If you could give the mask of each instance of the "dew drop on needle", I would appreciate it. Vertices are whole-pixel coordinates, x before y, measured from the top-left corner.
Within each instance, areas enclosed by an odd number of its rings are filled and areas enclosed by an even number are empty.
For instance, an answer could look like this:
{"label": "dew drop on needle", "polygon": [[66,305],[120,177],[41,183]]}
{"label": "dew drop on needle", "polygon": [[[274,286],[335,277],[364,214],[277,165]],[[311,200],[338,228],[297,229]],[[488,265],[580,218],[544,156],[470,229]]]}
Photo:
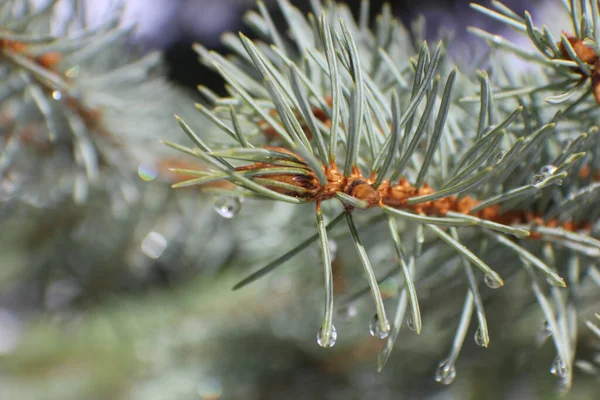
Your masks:
{"label": "dew drop on needle", "polygon": [[410,330],[415,331],[417,330],[417,328],[414,316],[412,312],[408,314],[407,321],[407,326]]}
{"label": "dew drop on needle", "polygon": [[568,373],[568,368],[565,362],[560,357],[556,357],[550,368],[550,372],[556,376],[562,378],[566,377]]}
{"label": "dew drop on needle", "polygon": [[487,347],[488,346],[489,338],[484,335],[484,331],[480,328],[478,328],[475,333],[474,338],[475,343],[479,346],[483,347]]}
{"label": "dew drop on needle", "polygon": [[494,276],[490,274],[486,274],[484,278],[485,285],[492,289],[497,289],[502,286]]}
{"label": "dew drop on needle", "polygon": [[445,385],[448,385],[454,381],[456,377],[456,370],[454,364],[449,360],[447,359],[440,362],[437,367],[435,375],[435,379],[436,381]]}
{"label": "dew drop on needle", "polygon": [[388,323],[386,327],[386,329],[382,329],[382,327],[379,319],[377,315],[377,313],[372,319],[369,326],[369,331],[371,335],[372,336],[380,339],[384,339],[388,336],[390,328]]}
{"label": "dew drop on needle", "polygon": [[318,331],[317,336],[317,341],[318,345],[324,348],[329,348],[335,345],[337,338],[337,333],[336,328],[332,325],[330,333],[321,327]]}
{"label": "dew drop on needle", "polygon": [[223,217],[228,219],[232,218],[239,212],[241,208],[242,202],[240,198],[235,196],[221,196],[215,200],[214,204],[214,208],[217,213]]}
{"label": "dew drop on needle", "polygon": [[550,322],[546,320],[546,321],[543,322],[542,327],[542,332],[545,336],[549,336],[552,334],[552,330]]}

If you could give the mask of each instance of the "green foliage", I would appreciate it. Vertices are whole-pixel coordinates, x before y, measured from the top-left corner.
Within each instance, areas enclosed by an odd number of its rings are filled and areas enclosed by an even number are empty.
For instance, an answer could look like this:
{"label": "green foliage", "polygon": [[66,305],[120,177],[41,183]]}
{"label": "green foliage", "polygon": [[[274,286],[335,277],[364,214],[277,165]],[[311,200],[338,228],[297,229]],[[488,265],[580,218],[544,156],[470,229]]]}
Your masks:
{"label": "green foliage", "polygon": [[[159,55],[139,52],[130,42],[132,29],[121,24],[117,5],[95,27],[85,23],[79,1],[63,0],[75,11],[57,20],[53,4],[39,10],[20,0],[0,4],[2,19],[0,66],[0,255],[0,398],[158,398],[392,398],[405,397],[508,398],[524,387],[530,397],[553,398],[568,388],[573,399],[595,396],[599,374],[597,314],[600,307],[598,192],[598,106],[594,97],[595,58],[584,49],[597,50],[597,3],[588,1],[565,2],[573,27],[552,27],[572,33],[559,39],[497,2],[477,9],[516,28],[533,40],[532,52],[494,34],[471,29],[495,46],[478,65],[458,70],[446,44],[423,43],[424,21],[418,20],[409,33],[385,5],[370,29],[368,1],[363,1],[357,21],[346,5],[313,0],[307,17],[285,0],[278,2],[287,24],[276,23],[263,3],[245,16],[255,39],[229,34],[222,37],[231,54],[224,56],[196,45],[200,60],[226,78],[228,95],[222,97],[201,86],[205,101],[192,116],[190,96],[166,84]],[[192,144],[182,145],[178,122]],[[159,137],[184,155],[159,145]],[[235,283],[248,269],[255,272]]]}
{"label": "green foliage", "polygon": [[[258,196],[291,203],[315,202],[318,233],[236,285],[236,290],[271,271],[317,240],[321,244],[325,281],[325,316],[316,340],[324,347],[330,347],[343,332],[336,332],[332,322],[333,289],[328,232],[345,214],[351,237],[365,271],[377,312],[371,324],[371,335],[387,340],[378,360],[380,369],[388,358],[410,303],[407,325],[420,333],[422,311],[416,296],[424,285],[442,294],[448,289],[446,280],[464,270],[467,279],[461,278],[466,295],[450,356],[439,364],[436,380],[448,385],[456,375],[454,367],[468,330],[473,310],[477,314],[476,344],[486,347],[495,334],[488,329],[478,275],[471,266],[479,268],[487,286],[495,290],[504,284],[504,279],[524,270],[533,295],[549,325],[557,355],[551,370],[566,388],[571,386],[575,355],[577,307],[583,285],[597,271],[600,243],[598,236],[597,182],[590,172],[598,169],[597,107],[587,78],[595,67],[583,61],[565,34],[558,45],[546,28],[535,28],[528,13],[522,18],[495,1],[495,12],[479,6],[473,7],[528,34],[542,55],[531,53],[498,36],[472,28],[476,34],[526,60],[541,63],[540,69],[519,73],[497,55],[490,56],[489,72],[457,71],[439,44],[432,53],[427,43],[412,44],[409,33],[393,19],[385,6],[372,32],[367,26],[368,2],[363,2],[358,23],[345,5],[312,1],[313,13],[306,18],[286,0],[278,2],[288,21],[287,34],[273,25],[266,9],[259,2],[259,13],[251,12],[247,19],[263,41],[227,36],[225,42],[235,54],[227,59],[198,45],[201,62],[217,70],[227,82],[228,97],[221,98],[203,89],[213,109],[199,109],[229,137],[209,146],[180,120],[185,131],[197,148],[166,144],[210,164],[209,170],[189,172],[200,177],[175,186],[195,185],[215,180],[227,180],[238,186],[229,196]],[[363,226],[378,223],[375,214],[361,215],[361,209],[380,207],[387,217],[398,265],[385,275],[375,272],[354,220],[360,216]],[[576,37],[596,52],[597,3],[574,1],[569,7]],[[394,322],[390,327],[377,281],[401,273],[401,288]],[[398,203],[382,184],[400,188],[408,182],[411,194]],[[471,207],[440,209],[439,200],[455,202],[474,200]],[[340,204],[324,209],[333,222],[326,226],[320,205],[335,197]],[[436,255],[447,244],[456,252],[441,263]],[[359,184],[376,199],[354,190]],[[549,97],[539,97],[545,91],[563,92]]]}
{"label": "green foliage", "polygon": [[[174,194],[165,187],[172,181],[164,167],[172,161],[158,140],[176,125],[170,120],[174,110],[193,116],[190,96],[170,85],[165,79],[161,56],[158,52],[144,53],[132,43],[133,28],[121,22],[122,5],[115,1],[93,24],[85,15],[83,1],[51,1],[41,8],[30,1],[5,1],[0,6],[0,204],[2,267],[0,289],[3,293],[17,292],[15,301],[34,314],[44,309],[59,312],[102,303],[105,295],[132,291],[182,280],[185,276],[198,274],[205,262],[217,269],[232,251],[235,240],[225,240],[208,251],[191,245],[182,234],[201,240],[228,234],[208,205],[199,212],[195,196]],[[181,260],[173,269],[168,268],[169,260]],[[204,225],[215,225],[215,232],[205,232]]]}

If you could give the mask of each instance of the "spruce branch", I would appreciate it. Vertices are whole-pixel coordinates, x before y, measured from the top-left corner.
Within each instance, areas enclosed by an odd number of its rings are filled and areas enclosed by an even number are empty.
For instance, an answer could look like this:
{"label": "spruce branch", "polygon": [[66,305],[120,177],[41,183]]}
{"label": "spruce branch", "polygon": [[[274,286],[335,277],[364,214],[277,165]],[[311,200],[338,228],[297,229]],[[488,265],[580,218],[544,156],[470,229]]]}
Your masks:
{"label": "spruce branch", "polygon": [[[540,82],[511,81],[501,62],[493,72],[476,72],[473,82],[453,67],[439,44],[432,53],[425,41],[412,48],[406,33],[390,17],[385,7],[373,33],[366,27],[367,2],[363,2],[358,24],[341,4],[311,2],[318,18],[301,16],[286,0],[279,2],[289,24],[289,36],[282,34],[272,22],[263,4],[247,18],[267,43],[241,36],[238,43],[226,38],[234,55],[228,59],[196,45],[201,62],[219,72],[227,81],[229,96],[221,99],[209,92],[207,98],[214,108],[197,108],[227,135],[220,143],[208,146],[180,121],[196,148],[167,143],[171,147],[210,165],[207,171],[176,170],[198,177],[175,185],[179,187],[224,180],[263,198],[298,204],[316,202],[317,233],[235,285],[236,290],[269,273],[318,240],[320,244],[325,282],[324,318],[317,337],[323,348],[332,346],[338,334],[333,327],[332,266],[329,229],[344,218],[367,279],[373,300],[376,315],[371,324],[372,336],[388,339],[378,358],[379,370],[386,363],[409,305],[409,327],[421,332],[421,308],[416,296],[421,287],[442,288],[448,275],[466,274],[466,296],[450,354],[439,366],[435,380],[448,385],[456,375],[455,365],[465,339],[474,310],[477,316],[476,344],[487,347],[491,339],[478,278],[494,290],[504,285],[506,277],[524,269],[531,279],[531,291],[552,328],[558,357],[552,368],[567,387],[571,385],[575,338],[571,326],[576,304],[565,276],[569,269],[540,255],[549,248],[568,261],[581,256],[589,262],[585,274],[592,274],[598,254],[597,172],[600,168],[597,150],[600,146],[588,94],[569,100],[585,86],[580,81],[594,76],[597,55],[587,57],[589,35],[596,34],[595,19],[572,7],[575,41],[564,35],[559,43],[552,38],[546,28],[536,28],[529,13],[522,18],[495,1],[493,11],[479,6],[475,8],[529,35],[541,54],[528,52],[502,38],[475,29],[476,34],[543,67]],[[364,216],[369,226],[377,219],[363,209],[379,209],[385,213],[398,264],[393,271],[381,275],[371,261],[355,221]],[[388,322],[379,284],[392,274],[401,274],[404,282],[391,326]],[[444,246],[453,250],[444,262],[427,258],[422,251],[442,254]],[[327,226],[325,204],[340,201],[333,208],[338,214]],[[542,100],[538,93],[566,88],[563,94]],[[503,260],[508,248],[515,259],[508,263]],[[548,287],[537,282],[539,274],[547,278]],[[373,42],[383,47],[373,52]],[[554,305],[545,295],[550,291]]]}

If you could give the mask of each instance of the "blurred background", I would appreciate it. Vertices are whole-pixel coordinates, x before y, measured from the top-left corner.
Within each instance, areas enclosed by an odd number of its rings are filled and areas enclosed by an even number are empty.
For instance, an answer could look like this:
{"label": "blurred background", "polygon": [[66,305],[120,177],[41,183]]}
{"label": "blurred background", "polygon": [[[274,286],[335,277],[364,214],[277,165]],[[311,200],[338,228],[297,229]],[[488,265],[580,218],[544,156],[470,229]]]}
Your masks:
{"label": "blurred background", "polygon": [[[256,4],[254,0],[222,0],[218,1],[204,0],[127,0],[126,20],[136,21],[139,25],[135,38],[148,48],[159,48],[164,50],[169,69],[169,77],[178,83],[194,88],[197,84],[209,85],[216,90],[222,90],[222,79],[212,71],[197,66],[197,54],[191,50],[192,43],[196,41],[220,52],[225,51],[219,40],[222,33],[228,31],[242,31],[249,35],[253,35],[244,24],[242,18],[245,11]],[[408,26],[421,14],[427,17],[428,38],[432,40],[439,38],[441,33],[450,32],[461,40],[477,41],[469,39],[465,28],[470,24],[501,29],[502,25],[482,16],[469,7],[470,1],[462,0],[450,0],[392,1],[372,0],[370,9],[372,20],[385,3],[390,3],[395,16]],[[537,18],[544,18],[542,14],[551,14],[556,5],[551,2],[544,3],[540,0],[528,0],[522,1],[509,0],[502,2],[520,15],[527,9],[535,9]],[[266,0],[265,4],[269,5],[276,23],[282,23],[284,18],[274,0]],[[311,11],[310,0],[299,0],[292,3],[305,13]],[[357,17],[361,0],[345,0]],[[545,5],[539,8],[540,3]]]}
{"label": "blurred background", "polygon": [[[421,336],[402,335],[384,372],[376,373],[376,355],[381,343],[368,336],[369,303],[362,303],[339,316],[340,342],[332,349],[319,349],[315,337],[321,311],[321,276],[318,249],[312,247],[277,272],[235,293],[229,289],[238,280],[315,232],[311,209],[267,202],[234,205],[240,210],[230,220],[215,212],[214,198],[205,198],[193,189],[171,190],[175,178],[167,168],[185,165],[179,156],[158,143],[159,138],[187,143],[172,116],[176,112],[206,137],[217,133],[192,107],[200,99],[195,89],[199,83],[223,94],[223,80],[199,64],[191,43],[196,42],[225,53],[219,38],[225,31],[247,31],[242,16],[253,0],[125,0],[123,19],[89,40],[89,47],[36,48],[39,54],[63,53],[56,66],[33,61],[71,77],[74,89],[46,93],[42,83],[11,80],[15,60],[3,59],[0,94],[0,173],[0,399],[276,399],[499,398],[521,399],[557,397],[555,381],[546,369],[554,355],[538,329],[542,320],[530,307],[523,309],[517,305],[522,287],[511,285],[493,297],[487,309],[495,343],[488,350],[466,344],[455,383],[447,387],[434,382],[434,370],[449,345],[462,299],[424,293],[425,327]],[[458,52],[467,40],[470,46],[481,46],[464,32],[468,24],[499,30],[469,8],[467,1],[392,1],[393,14],[408,24],[422,13],[427,19],[427,35],[432,39],[452,31]],[[40,20],[73,19],[73,13],[83,14],[88,27],[101,26],[114,1],[89,0],[75,11],[70,0],[59,1],[58,17],[41,12]],[[348,239],[339,238],[335,265],[343,279],[336,284],[344,294],[361,287],[359,270],[344,269],[353,257]],[[536,1],[505,1],[517,14],[529,7],[551,15],[551,7]],[[593,378],[583,378],[572,398],[592,398]],[[39,31],[63,26],[66,38],[74,24],[42,24],[33,27]],[[388,251],[378,252],[377,234],[369,244],[375,259],[388,257]],[[387,297],[397,294],[397,282],[391,280],[381,287]],[[277,24],[284,20],[274,1],[266,1]],[[308,0],[292,2],[305,12],[311,8]],[[114,26],[129,27],[125,36],[113,32]],[[348,0],[351,10],[359,11],[359,0]],[[44,96],[65,100],[62,104],[48,103]],[[371,1],[373,18],[382,2]],[[13,15],[22,16],[31,10],[15,10]],[[13,24],[17,33],[30,28]],[[44,2],[39,0],[34,8],[41,10]],[[57,137],[45,137],[55,130]]]}

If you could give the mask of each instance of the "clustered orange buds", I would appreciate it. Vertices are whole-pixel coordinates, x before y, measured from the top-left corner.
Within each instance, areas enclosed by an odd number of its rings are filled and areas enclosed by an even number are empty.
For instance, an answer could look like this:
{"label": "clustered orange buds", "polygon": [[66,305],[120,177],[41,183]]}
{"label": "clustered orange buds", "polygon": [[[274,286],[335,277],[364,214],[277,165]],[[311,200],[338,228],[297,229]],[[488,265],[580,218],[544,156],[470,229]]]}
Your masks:
{"label": "clustered orange buds", "polygon": [[[571,222],[563,222],[556,219],[545,221],[541,216],[527,211],[515,210],[500,213],[500,205],[488,206],[474,212],[472,210],[481,202],[469,196],[460,197],[454,196],[448,196],[436,200],[413,204],[407,204],[411,198],[432,194],[436,191],[426,183],[420,188],[415,187],[403,177],[396,185],[392,185],[387,181],[383,181],[379,187],[374,187],[372,177],[366,178],[357,167],[353,168],[351,176],[345,178],[334,163],[323,170],[327,179],[325,186],[321,184],[316,175],[300,157],[286,148],[264,146],[267,148],[292,155],[300,161],[306,170],[305,174],[271,174],[267,172],[254,177],[263,178],[304,189],[300,191],[296,191],[266,184],[265,187],[282,194],[319,203],[332,198],[338,193],[343,193],[365,203],[367,208],[386,206],[398,209],[410,210],[416,213],[431,216],[444,216],[450,211],[475,216],[482,219],[507,225],[524,224],[531,224],[540,226],[559,227],[571,231],[590,228],[587,224],[575,224]],[[278,167],[275,163],[256,162],[249,165],[237,167],[236,171],[262,170]],[[351,210],[351,206],[346,205],[346,209]],[[532,239],[540,236],[532,235]]]}
{"label": "clustered orange buds", "polygon": [[60,62],[62,58],[61,54],[57,52],[50,52],[41,55],[35,58],[35,62],[39,65],[47,69],[54,70]]}
{"label": "clustered orange buds", "polygon": [[[47,69],[53,70],[58,64],[62,60],[62,55],[57,52],[49,52],[36,57],[27,57],[30,58],[39,65]],[[7,50],[14,53],[24,53],[28,46],[27,44],[22,42],[5,39],[0,39],[0,50]]]}
{"label": "clustered orange buds", "polygon": [[[258,126],[269,140],[273,140],[277,139],[279,135],[275,129],[265,120],[262,120],[257,123]],[[330,127],[331,122],[328,116],[324,111],[317,107],[313,107],[311,111],[316,119],[322,122],[327,126]],[[297,120],[301,122],[302,129],[308,140],[311,140],[312,136],[310,131],[305,121],[302,120],[299,113],[294,109],[294,114]],[[332,103],[332,99],[331,96],[326,96],[324,99],[327,104],[331,107]],[[277,117],[278,116],[278,112],[274,110],[270,110],[270,115]]]}
{"label": "clustered orange buds", "polygon": [[20,53],[24,51],[27,46],[26,44],[21,42],[5,39],[0,39],[0,49],[4,50],[8,50],[13,52],[16,53]]}
{"label": "clustered orange buds", "polygon": [[[257,177],[264,178],[302,189],[305,189],[301,192],[268,185],[264,185],[269,189],[279,193],[294,197],[312,200],[317,194],[322,189],[318,179],[305,162],[293,152],[285,148],[277,147],[265,146],[265,148],[292,155],[298,159],[306,168],[307,172],[301,175],[297,174],[288,174],[284,173],[278,174],[272,174],[266,173]],[[246,166],[237,167],[235,171],[247,171],[261,169],[268,169],[277,167],[277,165],[263,162],[256,162]]]}

